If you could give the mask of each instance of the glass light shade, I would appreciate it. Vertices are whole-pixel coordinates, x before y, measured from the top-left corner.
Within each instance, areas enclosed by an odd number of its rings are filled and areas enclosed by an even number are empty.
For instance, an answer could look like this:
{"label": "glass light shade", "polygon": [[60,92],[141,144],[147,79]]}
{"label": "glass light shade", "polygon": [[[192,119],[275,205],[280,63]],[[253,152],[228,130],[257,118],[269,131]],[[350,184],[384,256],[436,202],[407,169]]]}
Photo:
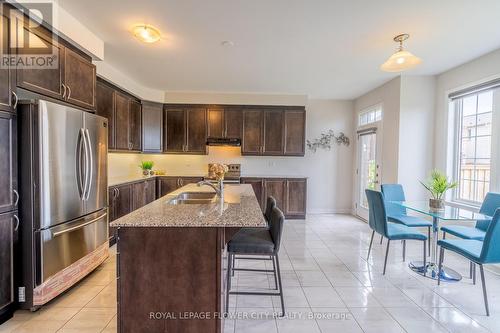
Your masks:
{"label": "glass light shade", "polygon": [[401,50],[393,54],[389,58],[385,63],[380,66],[381,70],[389,72],[399,72],[410,69],[416,66],[422,62],[422,60],[411,53],[405,50]]}
{"label": "glass light shade", "polygon": [[161,34],[159,30],[149,25],[138,25],[133,27],[132,31],[135,37],[141,41],[147,43],[153,43],[159,41],[161,38]]}

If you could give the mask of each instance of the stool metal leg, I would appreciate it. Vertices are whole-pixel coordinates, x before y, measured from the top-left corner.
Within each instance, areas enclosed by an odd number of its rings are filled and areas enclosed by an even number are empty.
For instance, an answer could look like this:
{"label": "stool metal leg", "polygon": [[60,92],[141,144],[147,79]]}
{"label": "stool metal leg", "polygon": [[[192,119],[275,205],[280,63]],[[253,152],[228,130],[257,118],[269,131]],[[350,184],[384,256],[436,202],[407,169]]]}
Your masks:
{"label": "stool metal leg", "polygon": [[271,255],[271,259],[273,264],[273,269],[274,273],[273,274],[274,276],[275,290],[278,290],[279,286],[278,285],[277,276],[277,272],[274,258]]}
{"label": "stool metal leg", "polygon": [[439,262],[438,271],[438,286],[440,285],[441,281],[441,275],[442,265],[444,258],[444,248],[442,247],[441,246],[440,253],[438,261]]}
{"label": "stool metal leg", "polygon": [[431,228],[429,225],[428,230],[428,254],[430,257],[431,249]]}
{"label": "stool metal leg", "polygon": [[229,305],[229,295],[231,287],[231,278],[232,266],[234,254],[228,253],[228,267],[227,272],[226,291],[226,298],[225,311],[226,315],[228,313]]}
{"label": "stool metal leg", "polygon": [[472,263],[472,273],[473,285],[477,284],[476,283],[476,275],[477,277],[476,270],[476,264],[474,263]]}
{"label": "stool metal leg", "polygon": [[368,261],[370,254],[372,246],[375,233],[374,229],[372,232],[369,248],[367,258]]}
{"label": "stool metal leg", "polygon": [[406,256],[406,240],[403,240],[403,255],[402,253],[403,257],[403,262],[405,262]]}
{"label": "stool metal leg", "polygon": [[484,271],[483,266],[482,264],[479,264],[480,269],[480,273],[482,282],[483,295],[484,299],[484,303],[486,311],[487,316],[489,316],[489,309],[487,293],[485,281]]}
{"label": "stool metal leg", "polygon": [[383,242],[383,237],[381,234],[380,244],[384,243]]}
{"label": "stool metal leg", "polygon": [[231,275],[234,276],[234,272],[236,271],[234,271],[235,265],[236,255],[232,255],[232,266]]}
{"label": "stool metal leg", "polygon": [[282,317],[285,316],[285,310],[283,292],[282,283],[278,255],[276,255],[278,254],[274,255],[274,259],[276,262],[276,268],[278,279],[279,287],[279,291],[281,303],[282,311],[281,315]]}
{"label": "stool metal leg", "polygon": [[385,275],[387,263],[388,256],[389,250],[390,241],[388,238],[387,242],[387,246],[385,258],[384,264],[383,275]]}
{"label": "stool metal leg", "polygon": [[426,276],[427,266],[427,261],[426,263],[427,256],[426,252],[428,251],[426,251],[427,247],[425,239],[423,242],[423,262],[424,276]]}

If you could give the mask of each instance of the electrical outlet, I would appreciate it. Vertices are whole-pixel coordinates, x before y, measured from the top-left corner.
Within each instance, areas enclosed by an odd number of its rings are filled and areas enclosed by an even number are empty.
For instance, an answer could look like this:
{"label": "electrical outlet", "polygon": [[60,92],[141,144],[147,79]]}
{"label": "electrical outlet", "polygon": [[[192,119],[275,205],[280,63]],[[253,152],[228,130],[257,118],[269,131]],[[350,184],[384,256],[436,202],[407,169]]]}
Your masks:
{"label": "electrical outlet", "polygon": [[25,302],[25,287],[19,287],[18,290],[18,301],[21,302]]}

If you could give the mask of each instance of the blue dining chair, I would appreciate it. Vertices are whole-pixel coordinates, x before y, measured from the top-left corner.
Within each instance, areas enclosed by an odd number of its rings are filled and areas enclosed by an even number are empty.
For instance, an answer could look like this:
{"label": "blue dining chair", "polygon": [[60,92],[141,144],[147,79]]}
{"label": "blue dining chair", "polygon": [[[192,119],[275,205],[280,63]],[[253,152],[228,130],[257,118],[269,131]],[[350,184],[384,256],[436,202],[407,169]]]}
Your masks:
{"label": "blue dining chair", "polygon": [[[388,219],[391,222],[402,224],[411,227],[428,227],[428,245],[429,253],[430,255],[431,241],[431,234],[432,222],[425,219],[413,216],[407,215],[407,211],[405,207],[391,202],[392,201],[406,201],[404,191],[402,185],[398,184],[382,184],[381,188],[386,204],[386,208]],[[406,245],[403,241],[403,259],[405,256],[405,251]]]}
{"label": "blue dining chair", "polygon": [[[491,221],[487,230],[483,241],[472,239],[445,239],[437,241],[440,248],[439,265],[439,271],[441,271],[444,258],[444,251],[447,250],[452,251],[479,265],[482,284],[484,303],[487,316],[489,316],[489,309],[483,264],[496,264],[500,263],[500,209],[497,209]],[[440,285],[440,280],[441,274],[438,274],[438,285]]]}
{"label": "blue dining chair", "polygon": [[423,241],[423,257],[424,267],[426,267],[426,247],[427,236],[407,226],[400,224],[388,222],[388,218],[386,212],[386,207],[383,194],[377,191],[366,189],[365,192],[368,200],[369,212],[369,225],[372,231],[371,239],[367,259],[368,261],[370,254],[375,232],[388,239],[383,270],[383,275],[385,275],[390,242],[392,240],[418,240]]}
{"label": "blue dining chair", "polygon": [[[443,226],[441,229],[443,232],[443,239],[445,239],[447,233],[463,239],[484,240],[488,227],[492,219],[486,219],[484,220],[477,220],[475,226],[473,227],[458,225]],[[484,215],[491,216],[495,213],[496,209],[500,208],[500,193],[488,192],[478,212]],[[470,277],[475,285],[475,277],[476,277],[474,264],[471,261],[470,270]]]}

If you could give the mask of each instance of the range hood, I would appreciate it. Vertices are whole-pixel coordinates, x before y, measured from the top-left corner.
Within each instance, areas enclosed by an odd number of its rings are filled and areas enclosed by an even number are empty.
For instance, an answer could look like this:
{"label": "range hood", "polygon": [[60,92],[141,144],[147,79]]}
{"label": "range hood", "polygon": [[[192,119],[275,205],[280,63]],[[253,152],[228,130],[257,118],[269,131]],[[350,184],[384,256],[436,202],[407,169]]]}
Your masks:
{"label": "range hood", "polygon": [[207,140],[206,144],[209,146],[241,146],[241,139],[237,138],[222,138],[208,137]]}

